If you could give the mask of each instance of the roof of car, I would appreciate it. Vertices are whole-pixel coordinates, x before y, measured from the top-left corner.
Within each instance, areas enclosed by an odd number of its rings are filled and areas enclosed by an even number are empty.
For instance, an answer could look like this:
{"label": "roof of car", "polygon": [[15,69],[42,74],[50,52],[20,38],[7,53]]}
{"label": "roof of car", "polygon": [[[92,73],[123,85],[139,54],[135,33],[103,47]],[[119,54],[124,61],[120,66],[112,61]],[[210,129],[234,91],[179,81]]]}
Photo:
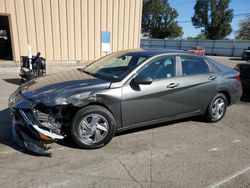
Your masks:
{"label": "roof of car", "polygon": [[163,54],[172,53],[176,53],[191,54],[196,55],[194,54],[186,51],[180,50],[164,49],[142,49],[141,48],[137,49],[127,50],[127,52],[133,53],[137,53],[141,55],[149,56],[153,56]]}

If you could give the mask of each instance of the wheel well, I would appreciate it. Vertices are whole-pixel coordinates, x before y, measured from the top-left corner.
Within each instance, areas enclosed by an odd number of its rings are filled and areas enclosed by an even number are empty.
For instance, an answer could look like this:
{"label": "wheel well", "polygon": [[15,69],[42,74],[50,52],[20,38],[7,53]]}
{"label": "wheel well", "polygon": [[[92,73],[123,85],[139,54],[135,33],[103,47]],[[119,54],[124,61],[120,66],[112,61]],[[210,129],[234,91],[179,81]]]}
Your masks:
{"label": "wheel well", "polygon": [[217,93],[221,93],[225,95],[227,99],[228,105],[229,106],[231,102],[231,98],[229,93],[226,91],[221,91]]}
{"label": "wheel well", "polygon": [[[64,117],[68,119],[68,120],[71,120],[74,116],[79,110],[88,106],[97,105],[97,106],[101,106],[106,109],[114,116],[114,115],[110,109],[106,106],[102,104],[97,102],[92,102],[94,103],[90,103],[82,107],[75,106],[71,105],[66,106],[63,110],[62,108],[62,113]],[[70,111],[72,113],[67,113]],[[70,122],[72,121],[68,121]]]}
{"label": "wheel well", "polygon": [[106,106],[101,103],[95,102],[91,102],[93,103],[90,103],[87,105],[83,107],[82,108],[86,107],[86,106],[90,106],[94,105],[101,106],[104,108],[105,108],[114,116],[113,112]]}

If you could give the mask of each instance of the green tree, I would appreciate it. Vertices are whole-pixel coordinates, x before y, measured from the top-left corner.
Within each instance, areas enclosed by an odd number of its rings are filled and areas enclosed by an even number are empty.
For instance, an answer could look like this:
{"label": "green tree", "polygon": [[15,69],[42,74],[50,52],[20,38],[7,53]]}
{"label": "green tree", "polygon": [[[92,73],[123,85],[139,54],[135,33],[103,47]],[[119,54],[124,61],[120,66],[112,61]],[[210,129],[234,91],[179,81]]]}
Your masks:
{"label": "green tree", "polygon": [[242,40],[250,40],[250,16],[249,16],[244,19],[245,20],[240,21],[239,26],[239,31],[238,29],[236,38]]}
{"label": "green tree", "polygon": [[142,23],[142,31],[144,35],[144,36],[148,36],[152,38],[176,38],[182,36],[183,32],[182,33],[182,28],[178,25],[176,19],[178,15],[177,11],[170,6],[168,2],[168,0],[144,0],[143,4]]}
{"label": "green tree", "polygon": [[204,32],[202,32],[196,36],[196,39],[206,39]]}
{"label": "green tree", "polygon": [[228,8],[230,7],[229,6],[230,0],[197,0],[195,5],[194,8],[195,12],[193,18],[192,16],[192,21],[193,25],[197,28],[203,28],[202,32],[204,32],[206,38],[209,39],[223,39],[227,36],[232,32],[231,24],[233,17],[233,10]]}
{"label": "green tree", "polygon": [[205,34],[204,36],[204,32],[201,32],[201,33],[194,37],[187,37],[187,39],[206,39]]}

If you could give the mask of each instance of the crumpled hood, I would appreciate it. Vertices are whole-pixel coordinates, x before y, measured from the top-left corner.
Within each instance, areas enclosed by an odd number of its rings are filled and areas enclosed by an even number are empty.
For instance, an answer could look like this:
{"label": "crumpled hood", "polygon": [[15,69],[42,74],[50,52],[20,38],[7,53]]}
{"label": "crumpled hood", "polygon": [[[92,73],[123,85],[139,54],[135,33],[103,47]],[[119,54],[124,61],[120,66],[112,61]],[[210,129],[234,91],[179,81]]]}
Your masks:
{"label": "crumpled hood", "polygon": [[55,105],[58,98],[62,99],[66,99],[75,95],[79,95],[85,93],[90,93],[99,90],[109,88],[110,82],[96,78],[83,72],[79,69],[73,69],[73,70],[52,74],[48,76],[44,77],[40,77],[36,79],[30,81],[20,87],[23,96],[33,101],[45,103],[49,105]]}

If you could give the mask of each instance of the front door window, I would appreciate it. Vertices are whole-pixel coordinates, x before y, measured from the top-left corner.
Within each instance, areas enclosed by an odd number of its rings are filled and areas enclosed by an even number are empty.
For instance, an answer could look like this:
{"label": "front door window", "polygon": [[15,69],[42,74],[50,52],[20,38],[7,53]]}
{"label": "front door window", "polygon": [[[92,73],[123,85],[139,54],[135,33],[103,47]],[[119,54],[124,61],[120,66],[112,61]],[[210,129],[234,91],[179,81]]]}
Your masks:
{"label": "front door window", "polygon": [[164,79],[171,78],[175,77],[176,73],[175,68],[175,57],[163,57],[165,58],[160,58],[146,65],[145,66],[139,73],[139,75],[151,77],[154,80],[159,80]]}

